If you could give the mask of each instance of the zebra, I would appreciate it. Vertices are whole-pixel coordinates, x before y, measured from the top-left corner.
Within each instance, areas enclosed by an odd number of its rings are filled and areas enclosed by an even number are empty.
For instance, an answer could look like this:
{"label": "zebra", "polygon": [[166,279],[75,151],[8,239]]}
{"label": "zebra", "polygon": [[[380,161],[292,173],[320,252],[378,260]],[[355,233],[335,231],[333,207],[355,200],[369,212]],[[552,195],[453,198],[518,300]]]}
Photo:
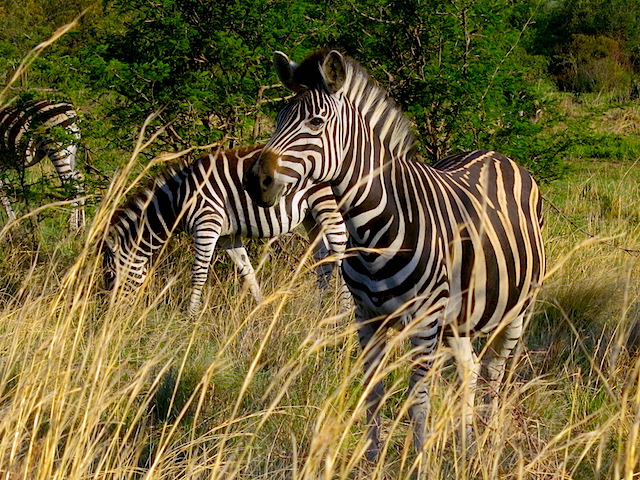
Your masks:
{"label": "zebra", "polygon": [[[58,176],[64,184],[71,183],[74,189],[73,208],[69,222],[70,228],[77,231],[85,226],[84,201],[80,198],[83,194],[83,175],[77,168],[77,150],[81,137],[80,130],[76,121],[77,114],[71,103],[40,100],[28,100],[13,106],[9,106],[0,110],[0,153],[5,159],[6,165],[14,168],[25,169],[37,164],[46,157],[51,160]],[[4,191],[4,183],[0,178],[0,202],[4,208],[10,221],[15,220],[16,216]],[[56,132],[57,127],[65,131],[60,133]]]}
{"label": "zebra", "polygon": [[530,174],[507,157],[493,151],[476,151],[452,155],[430,166],[416,160],[416,143],[409,121],[385,90],[376,84],[356,61],[333,50],[316,51],[298,66],[282,52],[275,52],[274,64],[281,82],[296,94],[279,112],[274,133],[245,176],[245,188],[258,205],[268,206],[311,182],[329,182],[348,229],[347,253],[342,263],[342,273],[356,303],[355,315],[365,368],[367,424],[366,458],[374,460],[380,455],[379,410],[385,391],[379,374],[386,349],[385,332],[390,325],[405,327],[412,346],[412,365],[409,383],[409,411],[416,450],[424,453],[427,417],[430,406],[426,377],[441,337],[447,340],[458,366],[458,373],[470,382],[463,422],[467,439],[471,442],[474,389],[481,368],[470,339],[481,334],[490,338],[490,347],[482,360],[487,392],[485,399],[489,416],[505,371],[505,362],[522,334],[525,312],[535,296],[546,268],[542,236],[542,204],[538,186]]}
{"label": "zebra", "polygon": [[[274,237],[289,232],[301,223],[305,226],[313,243],[317,243],[313,258],[319,263],[316,270],[318,286],[326,291],[334,266],[323,260],[333,253],[338,260],[346,245],[346,230],[329,187],[325,185],[316,185],[283,199],[272,208],[261,208],[254,204],[242,188],[242,180],[247,167],[261,153],[262,145],[231,150],[217,150],[182,168],[169,168],[155,180],[152,187],[142,189],[112,216],[103,251],[103,259],[106,289],[112,289],[117,281],[122,283],[125,292],[136,291],[147,277],[153,254],[163,247],[175,231],[182,229],[193,236],[195,248],[195,258],[192,271],[189,313],[193,317],[199,310],[203,289],[216,244],[224,248],[238,268],[241,279],[257,302],[261,302],[261,294],[252,265],[239,237],[256,238]],[[341,309],[347,309],[351,300],[346,286],[342,283],[339,298]]]}

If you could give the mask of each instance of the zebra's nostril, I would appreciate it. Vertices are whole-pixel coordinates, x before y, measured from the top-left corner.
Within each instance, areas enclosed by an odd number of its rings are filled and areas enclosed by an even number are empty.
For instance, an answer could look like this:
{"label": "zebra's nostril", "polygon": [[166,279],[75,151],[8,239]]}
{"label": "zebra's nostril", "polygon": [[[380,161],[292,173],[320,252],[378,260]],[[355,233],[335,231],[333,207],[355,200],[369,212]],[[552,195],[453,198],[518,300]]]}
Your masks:
{"label": "zebra's nostril", "polygon": [[268,187],[272,184],[273,180],[273,177],[269,176],[267,176],[263,179],[262,183],[264,187]]}

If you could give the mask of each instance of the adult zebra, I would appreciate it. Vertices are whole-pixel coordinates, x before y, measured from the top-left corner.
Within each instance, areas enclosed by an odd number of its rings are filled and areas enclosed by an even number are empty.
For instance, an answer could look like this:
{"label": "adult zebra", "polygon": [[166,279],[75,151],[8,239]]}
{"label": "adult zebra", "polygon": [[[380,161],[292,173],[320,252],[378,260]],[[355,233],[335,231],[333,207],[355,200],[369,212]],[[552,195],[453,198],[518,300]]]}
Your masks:
{"label": "adult zebra", "polygon": [[[113,217],[104,248],[105,279],[107,288],[111,289],[117,280],[123,282],[125,290],[135,290],[144,282],[154,253],[164,246],[174,231],[185,230],[193,236],[195,247],[189,314],[193,315],[197,313],[215,246],[224,248],[238,267],[241,278],[256,300],[260,302],[260,290],[247,253],[238,237],[261,238],[278,236],[288,232],[301,223],[305,226],[313,243],[320,234],[313,258],[319,262],[331,254],[339,255],[346,246],[346,230],[330,188],[326,185],[316,185],[284,198],[271,208],[263,208],[256,205],[242,189],[242,182],[246,169],[261,152],[262,146],[213,152],[178,170],[170,169],[162,176],[156,179],[153,187],[145,189],[129,200]],[[327,287],[335,264],[324,262],[317,266],[318,284],[324,291]],[[343,282],[339,300],[343,309],[352,300]],[[328,251],[324,241],[328,241]]]}
{"label": "adult zebra", "polygon": [[[83,176],[77,168],[77,150],[81,137],[80,130],[76,122],[77,113],[71,104],[64,102],[51,102],[44,100],[29,100],[0,110],[0,153],[6,166],[22,170],[31,167],[47,157],[51,160],[56,171],[63,184],[70,183],[74,190],[73,209],[69,222],[71,230],[83,229],[85,222],[84,203],[80,197],[83,195]],[[15,220],[16,216],[4,191],[4,184],[0,178],[0,200],[10,220]]]}
{"label": "adult zebra", "polygon": [[[414,428],[414,444],[422,452],[425,436],[425,422],[430,403],[425,379],[441,334],[447,338],[458,364],[458,371],[469,379],[472,393],[480,368],[469,338],[477,334],[491,335],[491,347],[483,359],[490,403],[494,404],[507,359],[522,333],[525,310],[540,285],[545,266],[541,229],[541,199],[537,185],[529,173],[504,156],[492,151],[475,151],[446,158],[431,167],[414,160],[415,142],[409,123],[398,107],[355,61],[335,51],[318,51],[298,66],[278,51],[273,59],[281,81],[297,95],[279,113],[275,132],[247,174],[245,188],[259,205],[270,205],[309,182],[329,182],[349,231],[348,251],[354,251],[342,261],[343,276],[355,300],[360,343],[363,348],[367,381],[376,378],[367,399],[369,437],[368,458],[375,459],[379,453],[379,409],[384,387],[376,375],[385,352],[384,332],[393,322],[408,325],[414,354],[410,383],[410,415]],[[472,412],[468,407],[464,422],[470,434]]]}

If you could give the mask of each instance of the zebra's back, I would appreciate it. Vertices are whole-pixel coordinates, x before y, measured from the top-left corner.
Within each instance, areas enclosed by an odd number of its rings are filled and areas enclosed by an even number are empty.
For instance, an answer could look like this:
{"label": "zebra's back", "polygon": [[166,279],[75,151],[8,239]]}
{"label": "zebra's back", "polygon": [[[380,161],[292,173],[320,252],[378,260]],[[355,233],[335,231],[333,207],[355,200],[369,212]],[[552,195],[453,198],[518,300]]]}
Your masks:
{"label": "zebra's back", "polygon": [[[223,219],[220,235],[237,235],[249,238],[262,238],[278,236],[289,231],[302,222],[309,210],[308,197],[319,192],[331,191],[328,185],[314,186],[307,190],[283,198],[277,205],[267,208],[260,207],[252,200],[242,187],[244,173],[262,150],[262,146],[225,150],[219,150],[203,157],[190,166],[184,180],[183,191],[198,192],[197,198],[192,199],[191,212],[204,212],[218,209]],[[196,220],[188,211],[185,215],[185,226],[190,231]],[[335,210],[335,198],[333,202]]]}

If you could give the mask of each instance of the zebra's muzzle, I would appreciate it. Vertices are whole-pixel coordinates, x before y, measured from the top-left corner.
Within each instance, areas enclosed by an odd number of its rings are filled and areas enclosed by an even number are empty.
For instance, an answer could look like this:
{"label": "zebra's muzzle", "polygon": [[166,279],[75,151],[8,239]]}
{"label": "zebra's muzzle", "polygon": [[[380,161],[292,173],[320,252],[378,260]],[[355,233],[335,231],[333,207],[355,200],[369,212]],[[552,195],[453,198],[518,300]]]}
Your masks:
{"label": "zebra's muzzle", "polygon": [[284,190],[284,185],[280,185],[275,178],[275,168],[272,167],[277,161],[277,157],[271,152],[263,152],[252,164],[247,171],[243,180],[243,187],[255,203],[262,207],[270,207],[276,204],[282,195]]}

